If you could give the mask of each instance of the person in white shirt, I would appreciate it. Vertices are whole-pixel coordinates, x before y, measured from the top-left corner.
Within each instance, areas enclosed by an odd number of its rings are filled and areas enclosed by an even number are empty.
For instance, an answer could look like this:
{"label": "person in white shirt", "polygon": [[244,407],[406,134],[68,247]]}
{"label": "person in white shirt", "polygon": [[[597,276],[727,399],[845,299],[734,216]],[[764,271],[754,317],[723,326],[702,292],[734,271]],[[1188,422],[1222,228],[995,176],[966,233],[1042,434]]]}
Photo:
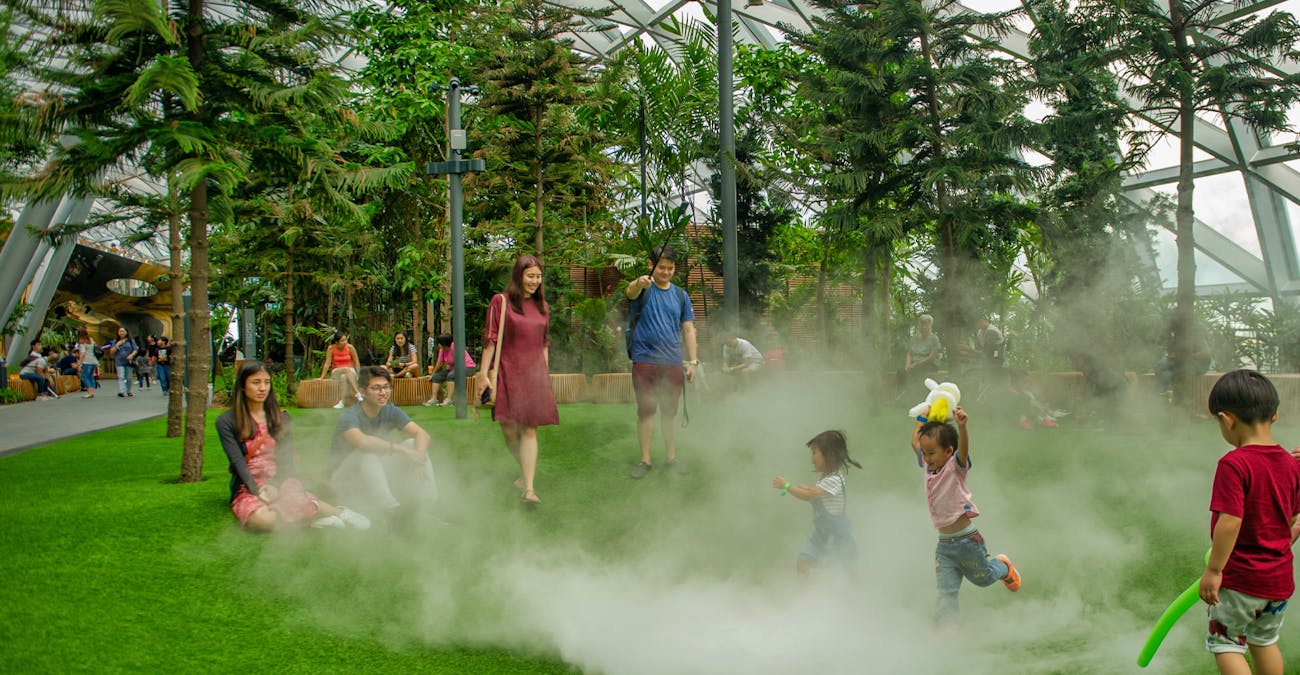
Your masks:
{"label": "person in white shirt", "polygon": [[733,333],[725,339],[722,349],[722,372],[732,377],[733,386],[745,386],[751,381],[753,376],[761,370],[765,363],[765,359],[761,352],[750,342]]}

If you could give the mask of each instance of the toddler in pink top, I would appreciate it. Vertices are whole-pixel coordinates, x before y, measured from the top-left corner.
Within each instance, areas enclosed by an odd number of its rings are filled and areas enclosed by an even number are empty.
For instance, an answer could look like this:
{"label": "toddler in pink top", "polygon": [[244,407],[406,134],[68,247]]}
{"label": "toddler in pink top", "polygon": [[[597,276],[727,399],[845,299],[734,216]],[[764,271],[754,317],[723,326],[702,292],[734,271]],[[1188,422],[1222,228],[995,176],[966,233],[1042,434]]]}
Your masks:
{"label": "toddler in pink top", "polygon": [[954,624],[958,615],[958,594],[963,577],[983,588],[1001,579],[1012,592],[1020,589],[1020,575],[1006,555],[989,558],[982,536],[971,521],[979,514],[966,483],[966,478],[971,466],[969,455],[968,413],[958,406],[954,411],[956,428],[944,422],[931,421],[919,416],[912,435],[912,446],[919,465],[924,471],[926,494],[932,521],[939,532],[939,540],[936,549],[936,580],[939,593],[934,614],[936,625]]}

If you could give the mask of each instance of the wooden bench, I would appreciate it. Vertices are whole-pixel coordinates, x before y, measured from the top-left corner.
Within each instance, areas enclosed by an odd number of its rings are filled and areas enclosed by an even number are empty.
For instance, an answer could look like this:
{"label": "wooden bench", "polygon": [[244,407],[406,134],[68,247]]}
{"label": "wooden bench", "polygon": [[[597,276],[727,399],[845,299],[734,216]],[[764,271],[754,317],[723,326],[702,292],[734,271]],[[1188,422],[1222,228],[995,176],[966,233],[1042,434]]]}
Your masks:
{"label": "wooden bench", "polygon": [[76,392],[81,390],[81,384],[79,376],[71,375],[60,375],[55,377],[55,392],[61,396],[70,393]]}
{"label": "wooden bench", "polygon": [[631,373],[605,373],[592,376],[589,390],[591,403],[629,403],[635,400]]}
{"label": "wooden bench", "polygon": [[30,382],[22,379],[16,374],[10,374],[8,378],[8,384],[9,388],[19,392],[23,401],[34,401],[36,396],[34,385]]}
{"label": "wooden bench", "polygon": [[339,393],[346,385],[340,381],[316,378],[312,379],[300,380],[297,386],[296,403],[299,408],[326,408],[331,407],[339,401]]}
{"label": "wooden bench", "polygon": [[429,399],[432,394],[431,382],[427,377],[409,378],[394,378],[394,387],[391,402],[398,407],[420,405]]}
{"label": "wooden bench", "polygon": [[556,403],[574,403],[586,401],[588,396],[588,384],[586,376],[582,374],[550,374],[550,380],[553,393]]}

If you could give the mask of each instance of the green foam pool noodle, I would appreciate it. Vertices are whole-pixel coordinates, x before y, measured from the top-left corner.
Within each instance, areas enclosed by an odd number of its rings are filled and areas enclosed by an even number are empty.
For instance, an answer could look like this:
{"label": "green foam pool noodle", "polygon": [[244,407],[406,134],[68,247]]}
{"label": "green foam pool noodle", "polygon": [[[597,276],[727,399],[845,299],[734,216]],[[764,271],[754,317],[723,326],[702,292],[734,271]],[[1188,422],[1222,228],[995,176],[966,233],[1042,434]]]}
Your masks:
{"label": "green foam pool noodle", "polygon": [[[1199,601],[1199,586],[1200,580],[1198,579],[1179,595],[1165,610],[1155,624],[1139,655],[1137,662],[1139,666],[1144,668],[1148,666],[1164,639],[1177,621],[1194,605]],[[1208,549],[1204,557],[1207,563],[1210,553]]]}

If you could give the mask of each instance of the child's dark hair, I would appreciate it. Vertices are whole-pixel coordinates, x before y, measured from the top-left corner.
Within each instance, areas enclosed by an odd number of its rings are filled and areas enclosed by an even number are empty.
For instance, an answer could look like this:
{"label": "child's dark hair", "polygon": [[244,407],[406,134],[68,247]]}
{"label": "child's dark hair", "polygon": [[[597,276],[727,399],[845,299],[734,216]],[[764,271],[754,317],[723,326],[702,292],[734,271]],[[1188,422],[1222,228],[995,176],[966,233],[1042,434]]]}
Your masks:
{"label": "child's dark hair", "polygon": [[808,448],[815,448],[820,451],[827,462],[827,469],[832,472],[837,471],[848,464],[858,468],[863,467],[848,455],[846,438],[844,432],[837,430],[828,430],[819,434],[807,442]]}
{"label": "child's dark hair", "polygon": [[440,346],[445,348],[452,346],[452,335],[449,333],[443,333],[436,337],[436,343]]}
{"label": "child's dark hair", "polygon": [[945,422],[941,421],[932,420],[923,423],[918,432],[918,436],[922,437],[933,438],[939,443],[940,448],[956,448],[959,440],[958,433],[955,427]]}
{"label": "child's dark hair", "polygon": [[1254,370],[1242,369],[1226,373],[1218,379],[1209,393],[1208,402],[1209,412],[1216,417],[1220,412],[1230,413],[1246,424],[1257,424],[1263,422],[1271,422],[1277,411],[1279,398],[1276,388],[1265,376]]}

